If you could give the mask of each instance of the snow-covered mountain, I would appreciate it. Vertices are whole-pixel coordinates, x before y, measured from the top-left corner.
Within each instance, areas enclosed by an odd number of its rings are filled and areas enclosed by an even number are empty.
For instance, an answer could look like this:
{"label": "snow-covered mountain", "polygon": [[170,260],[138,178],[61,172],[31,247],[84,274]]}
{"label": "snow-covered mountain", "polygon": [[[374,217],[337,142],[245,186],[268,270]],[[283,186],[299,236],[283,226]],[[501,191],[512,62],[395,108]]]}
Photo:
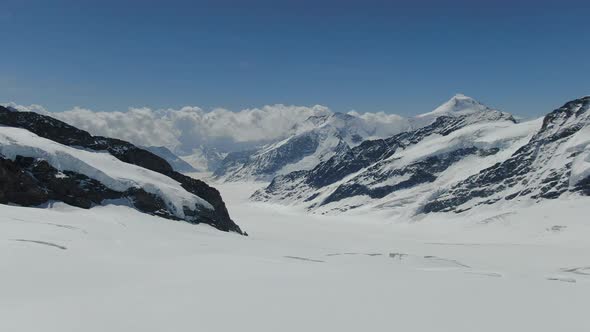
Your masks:
{"label": "snow-covered mountain", "polygon": [[259,149],[240,151],[228,154],[214,173],[217,178],[229,181],[259,180],[268,181],[279,175],[284,175],[294,171],[311,170],[320,163],[328,160],[333,156],[353,148],[367,140],[383,139],[399,133],[421,128],[428,125],[440,116],[459,117],[490,111],[496,111],[465,95],[458,94],[431,112],[408,118],[397,116],[393,118],[389,117],[387,122],[371,121],[359,115],[338,113],[323,115],[311,116],[307,120],[295,125],[285,136],[282,140],[266,145]]}
{"label": "snow-covered mountain", "polygon": [[441,116],[461,116],[479,112],[495,110],[489,107],[470,97],[466,96],[462,94],[457,94],[449,100],[438,107],[434,110],[430,112],[418,115],[416,118],[431,118]]}
{"label": "snow-covered mountain", "polygon": [[399,134],[387,139],[365,141],[357,147],[341,152],[310,170],[299,171],[276,177],[267,188],[258,191],[252,196],[253,200],[274,202],[302,206],[317,212],[325,213],[374,208],[385,209],[409,216],[434,211],[460,211],[476,204],[487,203],[524,196],[535,199],[556,197],[568,191],[585,192],[588,184],[588,160],[586,147],[590,138],[588,130],[588,97],[572,101],[540,120],[517,123],[511,115],[484,106],[464,96],[455,96],[451,101],[419,118],[430,117],[434,121],[427,126]]}
{"label": "snow-covered mountain", "polygon": [[283,140],[265,146],[257,150],[243,151],[228,154],[214,173],[216,177],[229,181],[250,180],[269,180],[277,176],[300,170],[308,170],[338,154],[343,153],[358,145],[365,140],[394,134],[406,130],[410,127],[409,121],[400,117],[399,122],[384,129],[370,123],[359,117],[348,114],[338,113],[310,117],[305,121],[294,126]]}
{"label": "snow-covered mountain", "polygon": [[228,153],[221,152],[214,148],[209,147],[205,146],[201,146],[198,148],[193,149],[190,154],[180,154],[179,157],[184,161],[190,165],[196,172],[204,172],[213,171],[217,169],[221,165],[222,161],[227,155]]}
{"label": "snow-covered mountain", "polygon": [[182,220],[192,223],[205,223],[225,231],[241,232],[240,228],[233,222],[218,191],[201,181],[183,175],[177,172],[163,159],[150,152],[121,140],[95,136],[53,118],[30,112],[18,112],[0,106],[0,175],[0,203],[27,206],[36,206],[53,201],[61,201],[74,206],[86,208],[109,203],[129,205],[142,212],[171,219]]}
{"label": "snow-covered mountain", "polygon": [[521,200],[528,199],[535,200],[556,198],[572,192],[590,196],[590,96],[571,101],[544,117],[541,127],[527,143],[506,159],[438,192],[429,199],[422,209],[423,212],[444,211],[462,211],[481,204],[491,204],[504,200]]}

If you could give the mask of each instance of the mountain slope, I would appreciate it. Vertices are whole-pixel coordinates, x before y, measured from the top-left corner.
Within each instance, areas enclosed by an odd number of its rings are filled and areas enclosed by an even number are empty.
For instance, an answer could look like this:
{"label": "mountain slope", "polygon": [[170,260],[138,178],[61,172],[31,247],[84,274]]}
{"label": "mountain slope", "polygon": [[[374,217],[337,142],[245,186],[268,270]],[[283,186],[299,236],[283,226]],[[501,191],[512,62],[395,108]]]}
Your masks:
{"label": "mountain slope", "polygon": [[[201,181],[183,175],[175,171],[164,159],[122,140],[94,136],[50,117],[29,112],[17,112],[0,106],[0,125],[9,126],[1,128],[2,137],[1,150],[5,174],[18,174],[24,178],[29,177],[28,182],[38,190],[50,192],[45,198],[50,199],[63,196],[61,200],[67,201],[67,196],[77,196],[72,193],[64,193],[60,196],[51,196],[56,190],[50,190],[40,178],[55,174],[62,178],[65,171],[72,172],[67,177],[73,176],[79,179],[70,184],[71,190],[78,192],[95,190],[92,188],[88,189],[88,178],[98,181],[107,188],[116,192],[105,196],[99,196],[75,206],[88,207],[108,199],[126,197],[135,202],[134,206],[141,210],[140,205],[148,200],[143,193],[130,195],[128,191],[140,188],[152,195],[150,208],[144,207],[143,211],[152,210],[156,214],[163,201],[166,208],[162,215],[191,222],[209,224],[221,230],[241,233],[240,229],[231,219],[219,192]],[[45,161],[49,165],[42,165],[46,172],[38,176],[30,171],[38,166],[38,159]],[[10,194],[10,180],[5,181],[0,188],[6,194]],[[68,203],[77,203],[74,199]]]}
{"label": "mountain slope", "polygon": [[[445,180],[443,173],[452,173],[459,167],[465,167],[462,162],[466,159],[471,159],[477,165],[482,165],[483,160],[494,161],[501,149],[507,149],[530,133],[530,127],[520,125],[522,130],[512,130],[512,126],[518,126],[511,115],[485,107],[467,112],[457,113],[432,118],[431,123],[418,129],[401,133],[386,139],[366,141],[354,148],[331,158],[309,171],[296,172],[275,178],[268,187],[255,193],[251,199],[300,205],[323,212],[344,211],[355,208],[387,204],[395,196],[402,196],[401,201],[412,202],[418,199],[422,192],[430,190],[432,185]],[[507,131],[507,137],[499,137],[495,140],[485,140],[499,130]],[[473,140],[479,136],[480,140]]]}
{"label": "mountain slope", "polygon": [[462,94],[457,94],[450,99],[446,102],[442,104],[434,110],[430,112],[422,114],[417,116],[417,118],[429,118],[441,116],[459,116],[471,114],[479,112],[492,111],[495,110],[489,107],[470,97],[466,96]]}
{"label": "mountain slope", "polygon": [[159,146],[150,146],[148,147],[144,147],[144,149],[166,160],[175,171],[183,173],[193,172],[197,171],[193,166],[175,154],[167,148],[162,146],[158,147]]}
{"label": "mountain slope", "polygon": [[569,102],[543,119],[517,124],[512,116],[486,107],[477,107],[473,110],[449,111],[450,107],[441,108],[427,116],[435,116],[434,122],[419,129],[399,134],[385,140],[367,141],[347,152],[337,155],[309,171],[294,172],[274,179],[268,187],[253,194],[252,200],[298,205],[320,213],[340,212],[355,209],[361,210],[372,208],[384,209],[409,217],[422,213],[449,211],[461,212],[476,205],[523,198],[536,200],[555,198],[567,192],[590,193],[590,133],[589,96]]}
{"label": "mountain slope", "polygon": [[449,189],[439,193],[423,207],[423,212],[456,211],[467,209],[479,204],[489,204],[502,200],[529,198],[536,200],[544,198],[556,198],[567,192],[580,192],[586,195],[590,194],[590,96],[571,101],[544,117],[542,127],[528,143],[506,160],[482,171],[455,185]]}
{"label": "mountain slope", "polygon": [[216,149],[205,146],[200,146],[199,148],[193,149],[190,154],[186,154],[182,153],[177,155],[179,158],[191,166],[195,170],[192,172],[202,172],[213,171],[219,168],[221,164],[227,153],[220,152]]}
{"label": "mountain slope", "polygon": [[[269,180],[276,176],[300,170],[308,170],[337,154],[343,153],[367,139],[372,138],[379,134],[383,134],[383,128],[378,132],[376,127],[370,125],[360,118],[352,115],[340,113],[329,114],[331,115],[313,116],[293,127],[287,138],[278,142],[265,146],[255,151],[247,151],[229,154],[215,172],[215,176],[228,181],[249,180]],[[389,135],[405,130],[410,124],[400,118],[399,124],[392,126],[385,132]]]}

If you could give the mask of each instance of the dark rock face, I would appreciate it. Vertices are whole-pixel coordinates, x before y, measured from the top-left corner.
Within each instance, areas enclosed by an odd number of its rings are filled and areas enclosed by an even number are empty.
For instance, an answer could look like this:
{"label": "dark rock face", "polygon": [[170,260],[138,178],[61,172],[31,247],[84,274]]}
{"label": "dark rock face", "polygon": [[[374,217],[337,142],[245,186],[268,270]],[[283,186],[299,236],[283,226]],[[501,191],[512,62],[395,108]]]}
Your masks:
{"label": "dark rock face", "polygon": [[[37,135],[65,145],[99,151],[106,151],[121,161],[139,166],[165,175],[174,179],[180,183],[185,190],[202,198],[214,207],[216,211],[205,211],[206,209],[191,208],[187,214],[192,216],[185,219],[189,222],[201,222],[209,224],[221,230],[242,233],[238,225],[234,223],[231,219],[219,192],[202,181],[194,179],[177,172],[162,158],[148,151],[141,149],[130,143],[121,140],[91,135],[87,132],[50,117],[31,112],[15,112],[7,108],[0,106],[0,125],[22,128],[31,131]],[[154,201],[157,197],[150,194],[137,192],[138,193],[125,193],[133,200],[136,207],[150,213],[174,219],[169,212],[158,212],[163,202]],[[98,202],[96,197],[92,197],[94,191],[88,188],[96,185],[97,191],[101,184],[86,181],[87,186],[87,193],[78,192],[68,195],[74,197],[81,194],[80,202],[71,205],[82,207],[89,207],[93,204],[99,204],[104,199],[111,199],[110,192],[100,190],[102,199]],[[17,184],[6,183],[6,190],[1,195],[15,195],[8,189]],[[33,187],[22,185],[32,190]],[[12,172],[9,168],[5,172]],[[43,187],[37,189],[44,191]],[[44,201],[53,199],[49,198]]]}
{"label": "dark rock face", "polygon": [[[229,154],[222,163],[221,167],[215,171],[214,175],[218,177],[226,176],[225,180],[232,181],[247,179],[267,180],[271,179],[285,166],[296,163],[308,156],[313,155],[318,149],[322,141],[326,139],[325,133],[319,133],[313,131],[292,137],[285,142],[269,148],[264,148],[258,151],[249,151]],[[340,140],[338,145],[334,147],[334,151],[339,152],[349,149],[347,144]],[[338,133],[334,133],[338,138]]]}
{"label": "dark rock face", "polygon": [[304,135],[295,137],[284,144],[268,153],[252,159],[245,165],[254,169],[254,174],[259,175],[268,174],[272,174],[279,170],[286,165],[302,159],[306,156],[314,153],[319,145],[319,140],[316,136],[312,134],[310,135]]}
{"label": "dark rock face", "polygon": [[[295,137],[278,147],[267,152],[260,153],[250,156],[242,166],[242,169],[247,170],[247,176],[251,175],[259,179],[263,179],[273,175],[283,167],[291,163],[297,162],[305,157],[314,153],[318,147],[319,143],[319,139],[316,135],[310,134]],[[238,178],[242,174],[238,171],[235,177]],[[232,180],[232,176],[227,180]]]}
{"label": "dark rock face", "polygon": [[[214,175],[227,181],[234,181],[247,179],[264,180],[270,180],[279,174],[284,174],[287,169],[308,169],[336,154],[342,153],[359,144],[367,137],[374,137],[376,133],[375,129],[369,129],[364,120],[348,114],[338,113],[328,115],[312,116],[302,122],[295,125],[287,134],[284,140],[267,145],[257,150],[244,153],[233,153],[228,155],[223,162],[221,167],[215,171]],[[297,164],[309,156],[314,156],[303,163]]]}
{"label": "dark rock face", "polygon": [[49,200],[49,194],[42,188],[37,186],[37,182],[29,173],[24,171],[18,164],[18,160],[16,162],[0,157],[0,204],[6,204],[11,203],[24,206],[32,206],[39,205]]}
{"label": "dark rock face", "polygon": [[461,211],[465,209],[459,207],[471,201],[477,201],[472,205],[483,204],[490,204],[502,199],[510,200],[520,197],[528,197],[534,199],[552,199],[560,196],[567,191],[577,191],[585,195],[589,194],[588,186],[590,179],[586,178],[578,183],[574,188],[569,188],[569,183],[572,160],[576,156],[576,151],[566,152],[560,152],[559,148],[581,129],[590,125],[590,96],[568,102],[560,108],[545,116],[542,127],[532,139],[505,161],[483,170],[477,174],[470,177],[435,197],[423,207],[422,212],[426,213],[442,211]]}
{"label": "dark rock face", "polygon": [[[381,172],[381,165],[379,163],[371,167],[365,172],[358,177],[341,185],[320,204],[323,205],[346,198],[361,195],[366,195],[372,198],[382,198],[396,191],[413,187],[428,182],[434,182],[437,178],[438,173],[443,171],[466,156],[478,153],[480,150],[473,148],[467,148],[454,151],[446,154],[429,157],[425,159],[411,164],[405,167],[396,169],[386,172]],[[375,185],[383,182],[391,178],[401,178],[404,179],[393,185],[385,185],[372,188],[367,185],[358,184],[362,183]],[[489,153],[487,150],[482,153]]]}
{"label": "dark rock face", "polygon": [[12,112],[6,108],[0,106],[0,125],[22,128],[30,131],[41,137],[46,138],[65,145],[80,147],[92,150],[102,151],[106,151],[120,160],[132,164],[164,174],[173,171],[171,166],[162,158],[148,151],[141,149],[130,143],[117,139],[91,135],[87,132],[50,117],[31,112]]}
{"label": "dark rock face", "polygon": [[203,181],[186,176],[177,172],[173,172],[167,175],[179,182],[185,190],[204,199],[212,205],[215,211],[211,211],[204,209],[200,211],[200,217],[206,219],[205,224],[206,223],[220,230],[236,232],[242,234],[242,232],[237,224],[234,223],[231,219],[225,204],[218,190],[208,185]]}
{"label": "dark rock face", "polygon": [[590,196],[590,176],[579,182],[575,188],[576,191],[578,191],[587,196]]}
{"label": "dark rock face", "polygon": [[160,198],[139,188],[132,188],[124,192],[120,192],[109,189],[101,183],[82,174],[68,171],[61,172],[54,168],[45,161],[27,157],[17,156],[14,161],[8,159],[0,158],[0,203],[5,204],[11,203],[23,206],[37,206],[48,201],[60,201],[73,206],[87,209],[100,204],[107,199],[128,199],[139,211],[172,219],[178,219],[168,212],[166,205]]}
{"label": "dark rock face", "polygon": [[445,116],[437,118],[433,123],[425,127],[412,131],[404,132],[387,139],[364,142],[345,154],[336,156],[312,170],[307,177],[306,182],[310,185],[317,188],[339,181],[345,177],[373,164],[389,157],[395,153],[398,149],[403,149],[419,142],[426,137],[436,133],[445,136],[467,125],[481,121],[493,121],[506,120],[515,122],[514,118],[508,114],[497,111],[490,111],[482,118],[482,114],[476,114],[463,117],[457,117]]}

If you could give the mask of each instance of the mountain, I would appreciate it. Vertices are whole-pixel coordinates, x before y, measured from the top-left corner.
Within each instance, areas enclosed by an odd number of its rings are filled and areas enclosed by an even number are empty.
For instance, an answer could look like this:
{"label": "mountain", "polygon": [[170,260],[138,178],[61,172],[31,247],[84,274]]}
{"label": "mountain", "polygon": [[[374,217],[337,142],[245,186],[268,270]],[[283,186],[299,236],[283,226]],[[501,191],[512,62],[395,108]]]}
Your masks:
{"label": "mountain", "polygon": [[222,161],[228,154],[221,152],[214,148],[205,146],[202,145],[198,148],[192,150],[192,153],[188,154],[180,154],[179,156],[182,160],[190,165],[194,170],[193,172],[202,172],[213,171],[220,167]]}
{"label": "mountain", "polygon": [[195,172],[197,171],[192,165],[188,163],[184,160],[176,155],[171,151],[167,148],[162,146],[159,147],[155,146],[151,146],[147,147],[142,147],[146,150],[158,156],[167,161],[174,170],[181,173]]}
{"label": "mountain", "polygon": [[327,115],[309,117],[306,121],[294,126],[283,140],[265,146],[257,150],[241,151],[228,154],[214,173],[217,178],[229,181],[258,180],[268,181],[278,175],[288,174],[293,171],[308,170],[338,154],[344,153],[367,139],[396,133],[405,130],[409,127],[409,123],[400,117],[399,124],[390,126],[386,131],[371,124],[356,116],[340,113],[335,113]]}
{"label": "mountain", "polygon": [[128,204],[143,212],[171,219],[184,220],[191,223],[205,223],[221,230],[242,233],[238,225],[232,220],[218,191],[201,181],[183,175],[174,170],[163,158],[122,140],[91,135],[87,132],[50,117],[30,112],[19,112],[0,106],[0,136],[0,203],[34,206],[56,200],[83,208],[114,202]]}
{"label": "mountain", "polygon": [[557,198],[567,193],[578,193],[590,196],[590,96],[571,101],[544,117],[541,127],[530,140],[507,159],[483,170],[432,196],[422,209],[423,213],[445,211],[463,211],[481,204],[491,204],[504,200],[519,200],[528,199],[534,201]]}
{"label": "mountain", "polygon": [[[401,215],[412,216],[422,213],[441,211],[461,211],[465,205],[494,201],[485,198],[493,194],[500,198],[513,199],[515,192],[535,198],[553,198],[568,190],[584,192],[587,179],[587,160],[581,150],[588,138],[587,119],[587,98],[570,102],[541,120],[518,123],[511,115],[487,107],[463,96],[456,96],[433,112],[425,114],[421,118],[430,117],[432,122],[423,127],[398,134],[386,139],[366,141],[354,148],[336,155],[308,171],[299,171],[277,177],[265,188],[253,194],[253,200],[301,206],[319,213],[343,212],[353,209],[385,209]],[[515,185],[523,181],[528,184],[524,187]]]}
{"label": "mountain", "polygon": [[434,110],[430,112],[418,115],[416,118],[429,118],[443,116],[461,116],[475,113],[479,112],[492,111],[496,110],[489,107],[470,97],[466,96],[462,94],[457,94],[449,100],[438,107]]}

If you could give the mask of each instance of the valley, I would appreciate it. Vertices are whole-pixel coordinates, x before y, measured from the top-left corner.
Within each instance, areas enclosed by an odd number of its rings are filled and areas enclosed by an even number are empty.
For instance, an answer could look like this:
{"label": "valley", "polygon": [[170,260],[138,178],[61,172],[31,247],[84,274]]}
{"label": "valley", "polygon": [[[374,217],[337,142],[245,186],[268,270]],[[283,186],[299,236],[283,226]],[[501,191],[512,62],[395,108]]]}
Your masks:
{"label": "valley", "polygon": [[99,206],[87,210],[56,203],[47,209],[0,205],[0,274],[3,282],[0,286],[0,330],[97,331],[122,330],[160,331],[193,329],[211,331],[243,330],[276,331],[326,330],[343,331],[402,329],[406,331],[499,331],[525,330],[529,331],[582,330],[590,328],[586,315],[590,283],[587,235],[590,229],[585,198],[545,201],[538,205],[503,211],[489,209],[475,216],[433,217],[412,221],[393,218],[382,213],[329,216],[305,213],[297,208],[249,201],[249,195],[265,184],[261,183],[216,183],[233,217],[250,236],[221,232],[207,225],[197,225],[145,215],[125,206]]}

